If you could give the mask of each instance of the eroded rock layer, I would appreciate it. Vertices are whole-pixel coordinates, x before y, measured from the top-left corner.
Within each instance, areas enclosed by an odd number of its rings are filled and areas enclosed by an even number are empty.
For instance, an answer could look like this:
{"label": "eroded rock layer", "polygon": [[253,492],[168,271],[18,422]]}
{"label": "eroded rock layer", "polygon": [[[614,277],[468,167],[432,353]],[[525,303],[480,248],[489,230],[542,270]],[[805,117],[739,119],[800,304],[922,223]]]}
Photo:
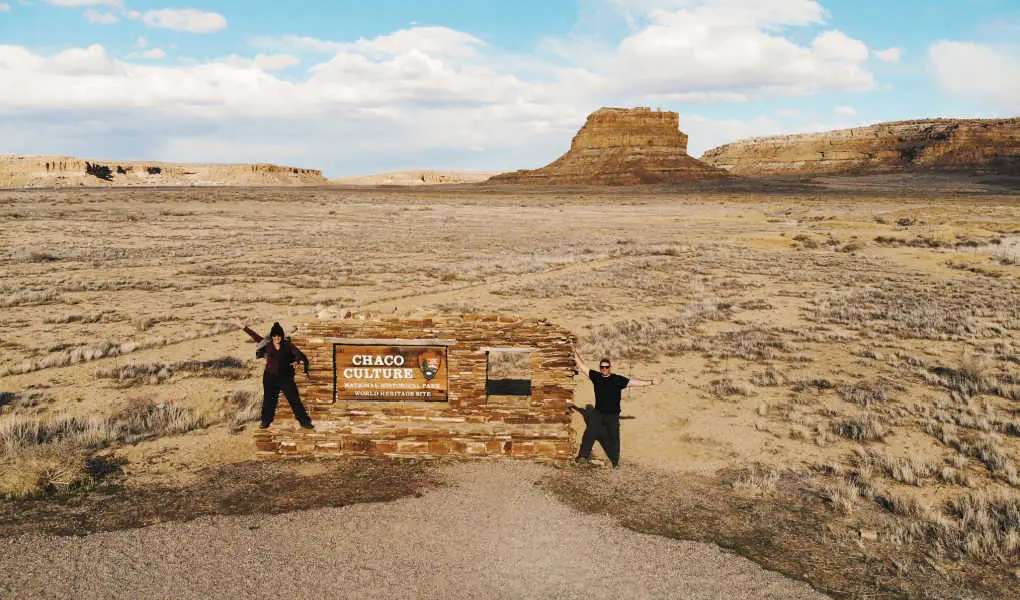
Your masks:
{"label": "eroded rock layer", "polygon": [[614,108],[603,108],[589,115],[585,124],[573,139],[570,150],[554,162],[540,169],[519,171],[497,175],[488,181],[495,183],[573,184],[620,185],[686,181],[726,177],[725,171],[705,164],[687,154],[687,135],[679,130],[679,115],[674,112],[652,110],[641,107],[632,109]]}
{"label": "eroded rock layer", "polygon": [[200,164],[130,161],[95,161],[63,156],[29,156],[8,155],[0,157],[0,187],[54,187],[111,185],[116,186],[230,185],[270,185],[323,184],[327,182],[320,171],[267,164]]}
{"label": "eroded rock layer", "polygon": [[882,123],[864,127],[817,133],[748,139],[718,147],[706,152],[700,160],[738,175],[757,176],[792,174],[841,174],[919,170],[936,170],[1015,174],[1020,173],[1020,118],[963,120],[955,119],[922,120]]}

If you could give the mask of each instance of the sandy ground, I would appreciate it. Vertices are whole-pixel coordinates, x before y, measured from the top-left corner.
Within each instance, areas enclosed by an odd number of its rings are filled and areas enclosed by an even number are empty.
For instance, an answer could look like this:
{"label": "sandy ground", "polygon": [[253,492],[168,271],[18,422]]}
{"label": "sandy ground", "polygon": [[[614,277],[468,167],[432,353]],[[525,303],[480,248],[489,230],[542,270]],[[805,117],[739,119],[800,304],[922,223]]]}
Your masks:
{"label": "sandy ground", "polygon": [[451,485],[430,491],[420,498],[261,517],[220,517],[82,537],[27,536],[0,540],[0,598],[281,598],[579,598],[794,599],[825,598],[803,583],[792,581],[711,545],[640,534],[618,526],[608,517],[584,515],[566,507],[535,485],[545,470],[541,466],[520,463],[458,464],[443,468]]}
{"label": "sandy ground", "polygon": [[[324,189],[85,190],[0,193],[0,219],[9,235],[0,240],[0,391],[40,395],[39,405],[5,406],[0,422],[62,414],[112,416],[137,403],[177,403],[205,416],[206,428],[118,448],[126,474],[135,485],[186,484],[203,468],[252,458],[250,429],[237,434],[227,421],[236,408],[225,400],[235,391],[259,391],[251,343],[228,324],[236,316],[263,330],[276,319],[287,325],[348,308],[384,313],[490,311],[547,318],[578,333],[587,361],[612,354],[617,372],[641,378],[665,377],[664,385],[625,393],[622,464],[686,473],[744,469],[757,463],[786,472],[854,469],[858,450],[874,450],[893,467],[907,458],[934,474],[912,483],[875,467],[872,482],[900,498],[920,497],[940,511],[947,500],[986,491],[1017,496],[1020,441],[1014,394],[1020,353],[1020,205],[1015,194],[958,197],[955,190],[870,196],[800,191],[781,194],[526,190],[364,190]],[[341,589],[374,590],[362,582],[400,582],[389,595],[571,596],[575,582],[593,593],[695,597],[737,596],[765,575],[734,575],[683,554],[698,546],[639,536],[602,521],[573,513],[531,488],[536,472],[507,467],[476,467],[492,482],[431,491],[422,499],[264,518],[222,518],[79,538],[0,540],[2,574],[18,577],[0,597],[74,597],[70,586],[137,597],[142,584],[173,597],[208,596],[210,590],[294,597]],[[180,371],[165,381],[122,383],[99,372],[149,362],[211,361],[225,357],[249,360],[250,377],[241,380]],[[1002,469],[926,433],[935,422],[956,424],[965,442],[995,449]],[[591,575],[594,549],[608,535],[621,543],[609,564],[635,565],[610,578]],[[889,430],[877,439],[859,440],[833,432],[843,422],[871,416]],[[960,370],[986,387],[963,398],[935,375]],[[870,406],[849,401],[840,391],[857,384],[879,386],[889,397]],[[76,362],[81,352],[108,343],[129,350]],[[741,565],[733,573],[751,573],[756,567],[714,550],[701,550]],[[592,402],[591,385],[580,381],[575,403]],[[727,589],[707,587],[701,596],[690,586],[718,579]],[[453,580],[465,587],[428,594]],[[50,570],[56,588],[40,587]],[[323,526],[334,514],[342,524]]]}

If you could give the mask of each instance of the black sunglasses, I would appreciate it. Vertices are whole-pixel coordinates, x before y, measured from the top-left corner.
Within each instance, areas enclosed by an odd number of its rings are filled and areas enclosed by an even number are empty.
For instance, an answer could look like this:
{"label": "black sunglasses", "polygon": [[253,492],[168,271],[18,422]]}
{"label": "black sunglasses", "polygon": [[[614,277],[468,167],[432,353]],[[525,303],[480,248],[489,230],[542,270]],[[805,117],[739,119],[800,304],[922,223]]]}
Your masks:
{"label": "black sunglasses", "polygon": [[602,364],[598,367],[601,369],[607,369],[611,368],[611,365],[606,364]]}

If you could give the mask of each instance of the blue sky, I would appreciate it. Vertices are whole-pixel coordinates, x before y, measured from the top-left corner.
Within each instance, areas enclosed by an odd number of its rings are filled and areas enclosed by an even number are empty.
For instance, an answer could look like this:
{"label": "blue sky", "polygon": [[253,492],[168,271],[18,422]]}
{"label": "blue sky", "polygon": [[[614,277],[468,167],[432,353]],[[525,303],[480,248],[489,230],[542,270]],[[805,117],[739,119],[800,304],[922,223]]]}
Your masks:
{"label": "blue sky", "polygon": [[678,111],[694,156],[713,146],[744,137],[819,130],[914,118],[1015,116],[1020,114],[1020,7],[1015,0],[874,1],[869,0],[609,0],[486,2],[383,0],[372,2],[190,2],[126,0],[0,0],[0,153],[63,154],[102,158],[232,162],[266,161],[318,168],[333,176],[415,168],[502,170],[539,167],[562,153],[588,113],[600,106],[651,106]]}

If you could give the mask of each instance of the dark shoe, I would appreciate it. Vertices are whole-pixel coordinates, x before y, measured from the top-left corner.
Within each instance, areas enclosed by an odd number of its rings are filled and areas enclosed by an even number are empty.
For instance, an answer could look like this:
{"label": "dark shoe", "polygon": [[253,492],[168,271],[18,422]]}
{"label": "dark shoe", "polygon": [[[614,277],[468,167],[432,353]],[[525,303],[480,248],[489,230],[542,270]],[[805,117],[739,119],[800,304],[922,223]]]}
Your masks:
{"label": "dark shoe", "polygon": [[265,429],[269,428],[271,424],[261,423],[259,426],[260,429]]}
{"label": "dark shoe", "polygon": [[581,456],[577,456],[574,460],[575,464],[586,465],[590,464],[591,460],[588,458]]}
{"label": "dark shoe", "polygon": [[300,424],[301,428],[310,430],[314,429],[314,425],[313,424],[309,422],[310,423],[304,423]]}

